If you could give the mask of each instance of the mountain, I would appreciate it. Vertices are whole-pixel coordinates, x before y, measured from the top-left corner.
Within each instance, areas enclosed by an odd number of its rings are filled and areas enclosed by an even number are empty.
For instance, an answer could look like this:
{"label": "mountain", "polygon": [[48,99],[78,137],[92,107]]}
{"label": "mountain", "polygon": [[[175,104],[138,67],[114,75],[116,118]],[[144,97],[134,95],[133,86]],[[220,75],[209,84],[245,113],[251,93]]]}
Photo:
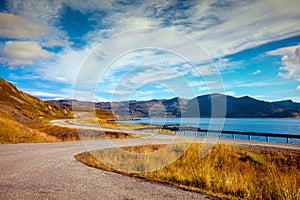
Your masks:
{"label": "mountain", "polygon": [[[123,116],[135,118],[142,117],[212,117],[245,118],[283,118],[300,117],[300,103],[296,103],[290,100],[271,102],[263,101],[252,98],[248,96],[240,97],[238,98],[231,96],[219,94],[211,94],[209,95],[202,95],[189,100],[176,97],[171,99],[157,99],[146,101],[138,101],[134,100],[118,102],[98,102],[98,103],[74,101],[76,104],[88,106],[94,106],[100,109],[110,110]],[[72,100],[61,100],[57,101],[51,101],[60,105],[68,106],[72,106]]]}
{"label": "mountain", "polygon": [[[300,113],[300,104],[293,102],[290,100],[286,101],[274,102],[270,102],[258,100],[247,96],[237,98],[235,97],[219,94],[214,94],[210,95],[205,95],[197,97],[189,101],[187,112],[191,113],[186,115],[195,117],[200,116],[188,111],[199,109],[201,117],[208,117],[212,116],[217,117],[240,118],[289,118],[298,116]],[[217,111],[212,115],[211,112],[211,102],[215,102],[214,106]],[[221,109],[225,109],[224,112],[216,112]],[[225,107],[221,105],[227,105]],[[226,115],[222,114],[226,113]]]}
{"label": "mountain", "polygon": [[[0,78],[0,143],[8,143],[31,142],[41,142],[60,141],[59,137],[56,137],[55,134],[61,133],[66,134],[66,130],[58,129],[54,130],[49,121],[50,119],[65,118],[70,118],[72,117],[71,113],[68,109],[53,103],[43,101],[37,98],[31,96],[19,90],[12,84]],[[75,133],[73,130],[72,137],[74,138]]]}

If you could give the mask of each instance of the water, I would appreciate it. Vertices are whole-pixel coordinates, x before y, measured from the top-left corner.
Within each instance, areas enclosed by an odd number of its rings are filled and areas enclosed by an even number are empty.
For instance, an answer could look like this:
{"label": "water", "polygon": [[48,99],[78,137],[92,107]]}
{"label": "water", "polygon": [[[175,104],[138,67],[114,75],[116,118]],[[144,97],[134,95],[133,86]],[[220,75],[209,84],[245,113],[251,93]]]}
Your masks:
{"label": "water", "polygon": [[[179,124],[183,126],[189,126],[198,127],[202,129],[228,130],[229,131],[253,132],[268,133],[293,134],[300,135],[300,119],[294,118],[234,118],[220,119],[216,118],[212,119],[208,118],[155,118],[140,118],[140,120],[134,121],[130,121],[130,123],[138,123],[157,124],[161,125],[168,124]],[[286,142],[286,138],[276,138],[270,137],[269,141],[274,142]],[[252,136],[252,140],[264,140],[267,138],[256,136]],[[290,142],[300,144],[300,139],[290,139]],[[236,135],[236,138],[243,139],[248,139],[248,136]],[[231,134],[223,134],[222,137],[231,138]],[[199,133],[200,135],[204,135],[204,133]]]}

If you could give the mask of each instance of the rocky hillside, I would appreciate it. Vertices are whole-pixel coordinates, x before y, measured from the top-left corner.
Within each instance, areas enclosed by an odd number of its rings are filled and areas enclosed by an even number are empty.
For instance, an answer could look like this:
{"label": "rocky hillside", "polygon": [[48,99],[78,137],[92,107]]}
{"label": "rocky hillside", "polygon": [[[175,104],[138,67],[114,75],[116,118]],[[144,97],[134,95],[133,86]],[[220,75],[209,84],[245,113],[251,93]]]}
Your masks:
{"label": "rocky hillside", "polygon": [[67,118],[71,118],[72,116],[70,111],[66,108],[53,103],[45,102],[37,98],[31,96],[19,90],[12,84],[0,78],[0,143],[8,143],[31,142],[43,142],[71,140],[76,139],[76,130],[68,130],[52,126],[49,121],[50,119]]}
{"label": "rocky hillside", "polygon": [[56,104],[48,102],[43,101],[19,90],[12,84],[8,82],[1,78],[0,79],[0,112],[4,111],[9,112],[18,122],[26,123],[39,118],[67,118],[71,117],[71,112],[67,109]]}

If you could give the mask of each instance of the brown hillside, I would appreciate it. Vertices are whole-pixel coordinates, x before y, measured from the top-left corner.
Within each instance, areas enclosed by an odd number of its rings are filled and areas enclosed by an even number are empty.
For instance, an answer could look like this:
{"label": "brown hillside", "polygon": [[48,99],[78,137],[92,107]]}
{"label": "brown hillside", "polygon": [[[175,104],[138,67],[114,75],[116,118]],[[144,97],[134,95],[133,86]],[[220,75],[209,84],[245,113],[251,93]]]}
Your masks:
{"label": "brown hillside", "polygon": [[71,112],[65,108],[49,102],[45,102],[41,100],[23,92],[19,90],[12,84],[0,78],[0,111],[4,111],[8,112],[18,121],[23,123],[27,123],[31,121],[42,117],[47,118],[71,118]]}
{"label": "brown hillside", "polygon": [[53,126],[49,121],[51,119],[68,118],[72,118],[71,112],[65,108],[52,103],[46,102],[34,97],[19,90],[12,84],[0,78],[0,143],[9,143],[32,142],[44,142],[59,141],[74,140],[78,139],[76,131],[71,129]]}

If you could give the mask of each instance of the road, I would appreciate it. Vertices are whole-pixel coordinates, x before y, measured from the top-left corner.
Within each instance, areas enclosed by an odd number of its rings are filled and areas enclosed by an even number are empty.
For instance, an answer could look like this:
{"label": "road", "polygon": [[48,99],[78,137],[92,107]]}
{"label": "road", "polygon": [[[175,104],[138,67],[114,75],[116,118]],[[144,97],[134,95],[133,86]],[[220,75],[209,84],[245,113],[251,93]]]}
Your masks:
{"label": "road", "polygon": [[[216,198],[201,194],[184,190],[169,186],[110,172],[105,171],[89,167],[75,160],[74,155],[87,150],[82,142],[65,142],[63,143],[40,143],[0,145],[0,168],[1,172],[0,183],[0,199],[119,199],[127,200],[142,199],[216,199]],[[121,146],[134,145],[149,141],[151,138],[139,139],[114,140],[114,145]],[[89,147],[106,148],[110,147],[111,143],[104,140],[102,141],[89,141]],[[163,137],[157,140],[158,143],[166,141]]]}
{"label": "road", "polygon": [[[131,139],[117,139],[112,142],[104,140],[77,142],[17,144],[0,145],[0,168],[1,172],[0,183],[0,199],[125,199],[203,199],[215,199],[217,198],[211,197],[165,185],[151,182],[89,167],[75,160],[73,156],[88,149],[90,150],[133,145],[167,143],[174,140],[174,136],[170,135],[149,133],[147,137]],[[218,142],[242,145],[254,145],[296,149],[300,149],[299,145],[278,144],[261,142],[230,140],[220,140]],[[63,120],[65,121],[53,121],[54,124],[65,126],[74,127],[71,121]],[[80,125],[77,127],[83,129],[112,130],[98,128],[94,126]],[[200,142],[204,139],[198,138],[195,140]],[[216,142],[215,140],[209,141],[205,143],[212,143]],[[134,130],[132,134],[138,133]]]}
{"label": "road", "polygon": [[[131,139],[130,142],[126,143],[129,146],[147,144],[160,144],[174,142],[174,140],[184,140],[196,142],[201,142],[213,144],[218,143],[233,145],[259,146],[266,147],[272,147],[276,148],[287,149],[300,150],[300,144],[291,144],[272,142],[257,141],[253,140],[249,141],[250,140],[232,139],[225,139],[227,138],[218,139],[214,137],[210,138],[199,137],[195,137],[191,135],[172,135],[160,133],[155,133],[146,131],[141,132],[147,136],[148,137],[136,139]],[[105,131],[121,132],[125,132],[132,135],[142,135],[140,131],[133,130],[105,128],[93,125],[81,124],[72,120],[66,119],[68,120],[56,120],[52,121],[53,124],[72,128],[83,129],[87,129]],[[99,141],[85,141],[84,143],[88,150],[93,150],[98,149]],[[119,145],[116,141],[113,145],[107,144],[106,148],[111,148],[116,147]],[[120,142],[120,145],[125,144],[122,142]]]}

